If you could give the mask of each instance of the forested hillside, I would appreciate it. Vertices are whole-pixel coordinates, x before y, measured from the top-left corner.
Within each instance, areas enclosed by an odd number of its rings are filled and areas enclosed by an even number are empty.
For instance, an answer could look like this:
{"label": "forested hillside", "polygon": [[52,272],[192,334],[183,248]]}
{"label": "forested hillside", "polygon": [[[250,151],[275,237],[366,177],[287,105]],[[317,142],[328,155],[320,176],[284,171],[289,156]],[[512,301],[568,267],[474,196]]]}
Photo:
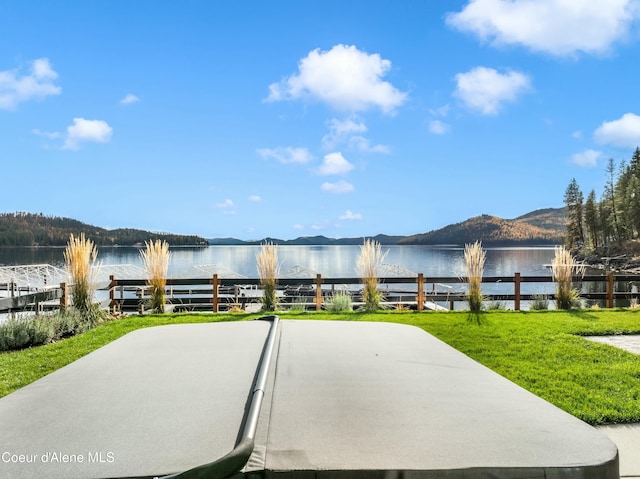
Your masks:
{"label": "forested hillside", "polygon": [[188,245],[206,245],[206,240],[197,236],[190,236],[155,233],[134,229],[119,229],[109,230],[86,224],[76,220],[68,218],[45,216],[41,214],[23,213],[2,213],[0,217],[0,246],[65,246],[71,234],[78,235],[83,233],[97,245],[101,246],[142,244],[146,241],[158,239],[163,239],[173,246]]}
{"label": "forested hillside", "polygon": [[585,198],[576,180],[572,179],[566,190],[564,199],[567,213],[567,230],[566,243],[573,249],[600,251],[605,254],[610,253],[612,248],[617,250],[624,243],[640,239],[640,148],[636,148],[629,163],[623,161],[617,166],[612,158],[607,162],[604,190],[598,195],[594,189]]}
{"label": "forested hillside", "polygon": [[398,244],[425,244],[429,245],[446,244],[454,244],[459,245],[481,241],[485,246],[530,245],[546,245],[562,243],[564,238],[564,214],[561,209],[548,209],[536,211],[512,220],[506,220],[492,215],[483,215],[471,218],[463,222],[450,225],[441,229],[403,239]]}

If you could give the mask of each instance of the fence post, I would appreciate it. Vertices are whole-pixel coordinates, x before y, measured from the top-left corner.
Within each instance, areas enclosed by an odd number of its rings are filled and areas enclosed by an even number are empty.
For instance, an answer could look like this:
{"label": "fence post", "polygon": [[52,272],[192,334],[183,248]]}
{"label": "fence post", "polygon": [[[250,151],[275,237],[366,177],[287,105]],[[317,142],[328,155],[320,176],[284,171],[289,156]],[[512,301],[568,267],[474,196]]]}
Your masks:
{"label": "fence post", "polygon": [[519,272],[514,273],[514,310],[519,311],[520,309],[520,299],[521,301],[520,294],[521,294],[520,290],[520,286],[521,276]]}
{"label": "fence post", "polygon": [[320,273],[319,272],[316,276],[315,285],[316,283],[316,296],[315,300],[316,306],[316,311],[320,311],[321,309],[323,299],[322,294],[322,290],[321,286],[322,282],[322,278]]}
{"label": "fence post", "polygon": [[417,278],[418,286],[417,305],[417,309],[418,311],[422,311],[424,307],[424,278],[423,273],[419,273]]}
{"label": "fence post", "polygon": [[115,290],[117,283],[115,280],[115,276],[110,274],[109,279],[110,280],[109,287],[109,308],[110,314],[115,315],[116,313]]}
{"label": "fence post", "polygon": [[65,310],[68,304],[68,293],[67,284],[63,282],[64,283],[60,283],[61,294],[60,301],[60,306],[61,312]]}
{"label": "fence post", "polygon": [[606,293],[607,297],[606,302],[606,308],[614,308],[614,293],[615,277],[613,272],[609,271],[606,277]]}
{"label": "fence post", "polygon": [[216,313],[218,312],[218,304],[219,300],[218,295],[218,288],[219,282],[217,273],[214,273],[212,279],[211,278],[212,290],[212,304],[213,312]]}

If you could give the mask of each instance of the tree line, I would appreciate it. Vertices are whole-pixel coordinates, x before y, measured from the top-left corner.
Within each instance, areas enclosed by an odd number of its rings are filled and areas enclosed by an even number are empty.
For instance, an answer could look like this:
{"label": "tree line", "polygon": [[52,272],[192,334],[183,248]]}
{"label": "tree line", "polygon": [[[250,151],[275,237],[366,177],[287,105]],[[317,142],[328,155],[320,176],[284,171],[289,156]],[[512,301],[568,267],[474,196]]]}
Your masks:
{"label": "tree line", "polygon": [[151,232],[135,229],[119,229],[109,230],[89,225],[74,219],[21,212],[0,214],[0,246],[65,246],[69,240],[70,234],[78,235],[83,233],[98,246],[129,246],[142,244],[146,241],[161,239],[173,246],[195,246],[206,245],[206,239],[193,235],[181,235]]}
{"label": "tree line", "polygon": [[629,163],[623,160],[618,166],[611,157],[607,163],[604,189],[598,199],[595,190],[591,190],[585,200],[582,192],[575,178],[571,180],[565,192],[564,201],[567,216],[566,235],[567,246],[572,249],[580,249],[586,247],[596,249],[608,247],[611,243],[640,238],[640,148],[636,148]]}

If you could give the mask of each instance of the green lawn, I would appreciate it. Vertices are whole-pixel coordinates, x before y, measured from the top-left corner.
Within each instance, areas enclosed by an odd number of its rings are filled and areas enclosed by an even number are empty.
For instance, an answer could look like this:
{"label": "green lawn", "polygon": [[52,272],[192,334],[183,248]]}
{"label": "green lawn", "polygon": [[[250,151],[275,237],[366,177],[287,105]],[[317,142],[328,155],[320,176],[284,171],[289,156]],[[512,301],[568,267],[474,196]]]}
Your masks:
{"label": "green lawn", "polygon": [[[640,357],[609,346],[584,340],[580,335],[593,334],[619,334],[640,333],[640,310],[583,310],[574,312],[490,312],[481,314],[479,322],[469,320],[468,312],[387,312],[371,314],[280,313],[282,319],[304,318],[308,319],[398,322],[418,326],[511,380],[574,415],[592,424],[640,422]],[[51,372],[134,329],[165,324],[253,319],[258,315],[184,315],[134,316],[107,323],[89,332],[57,343],[22,351],[0,354],[0,397],[5,395]]]}

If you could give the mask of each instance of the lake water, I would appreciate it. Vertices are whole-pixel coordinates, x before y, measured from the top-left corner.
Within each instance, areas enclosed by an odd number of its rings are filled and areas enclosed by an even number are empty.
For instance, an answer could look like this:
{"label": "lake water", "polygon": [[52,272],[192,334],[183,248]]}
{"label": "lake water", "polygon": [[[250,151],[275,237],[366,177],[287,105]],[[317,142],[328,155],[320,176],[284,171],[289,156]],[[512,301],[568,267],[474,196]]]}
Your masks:
{"label": "lake water", "polygon": [[[169,277],[210,277],[214,271],[222,277],[243,277],[257,278],[256,255],[260,251],[260,246],[210,246],[202,248],[173,248],[169,272]],[[282,277],[314,277],[318,273],[330,278],[357,277],[355,266],[361,246],[278,246]],[[384,276],[408,276],[414,273],[422,273],[427,277],[456,277],[465,275],[463,248],[442,246],[388,246],[381,249],[388,254],[385,259],[386,268]],[[554,247],[486,248],[485,276],[513,276],[516,271],[525,276],[551,276],[548,266],[554,255]],[[102,280],[113,274],[120,278],[130,277],[143,278],[139,248],[123,247],[99,248],[98,260],[102,263]],[[0,248],[0,266],[40,264],[49,264],[64,269],[64,248]],[[523,293],[546,294],[553,292],[553,283],[523,285]],[[488,284],[482,286],[486,294],[513,293],[513,284]]]}
{"label": "lake water", "polygon": [[[356,275],[355,267],[361,246],[278,246],[278,252],[282,273],[301,269],[313,275],[319,273],[327,277],[351,277]],[[172,248],[172,257],[170,265],[170,276],[181,276],[198,266],[213,265],[245,277],[257,277],[256,257],[260,246],[211,246],[202,248]],[[395,267],[428,276],[464,276],[464,265],[463,248],[440,246],[388,246],[381,249],[387,253],[385,261],[391,268]],[[509,276],[519,271],[522,275],[540,275],[551,274],[546,266],[550,264],[555,250],[551,247],[541,247],[531,248],[515,247],[511,248],[488,248],[485,269],[485,276]],[[64,248],[0,248],[0,266],[39,264],[49,264],[64,269]],[[105,266],[129,264],[142,267],[139,249],[130,247],[99,248],[98,260]]]}

